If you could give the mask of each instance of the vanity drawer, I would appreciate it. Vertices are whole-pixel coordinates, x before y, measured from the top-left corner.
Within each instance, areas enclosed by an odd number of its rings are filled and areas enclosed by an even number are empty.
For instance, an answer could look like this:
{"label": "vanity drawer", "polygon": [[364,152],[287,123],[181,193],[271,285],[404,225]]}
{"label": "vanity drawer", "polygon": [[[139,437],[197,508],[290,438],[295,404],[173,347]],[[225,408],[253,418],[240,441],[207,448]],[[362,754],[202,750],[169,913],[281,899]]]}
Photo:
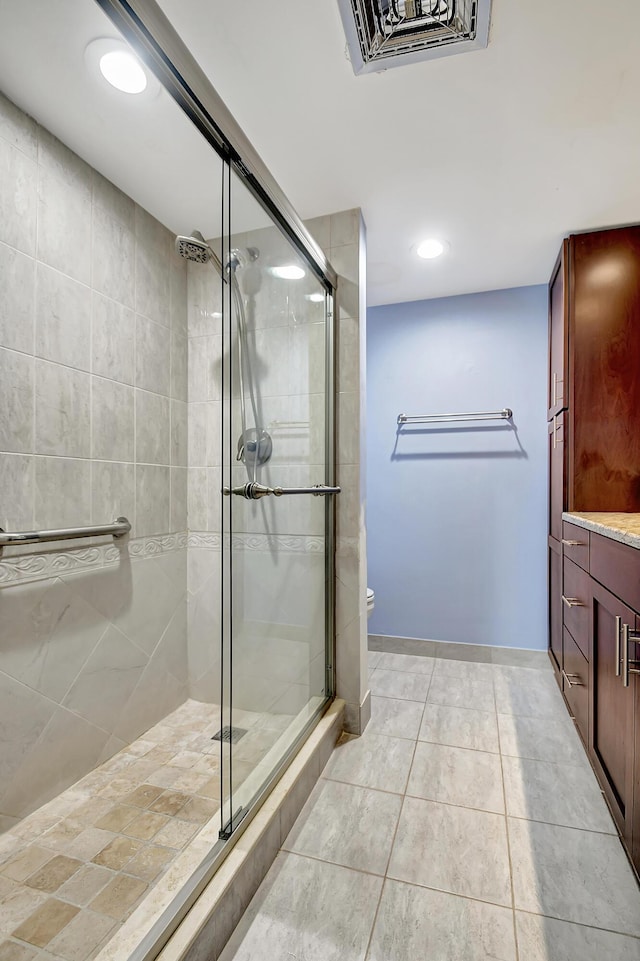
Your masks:
{"label": "vanity drawer", "polygon": [[588,658],[589,606],[590,590],[590,578],[588,574],[565,556],[563,563],[563,624],[570,632],[585,658]]}
{"label": "vanity drawer", "polygon": [[589,572],[590,535],[589,531],[563,520],[562,535],[563,554],[584,570]]}
{"label": "vanity drawer", "polygon": [[640,611],[640,549],[635,548],[598,534],[592,533],[590,555],[591,575],[602,585],[636,611]]}
{"label": "vanity drawer", "polygon": [[569,631],[565,628],[563,634],[563,692],[585,744],[588,740],[589,684],[589,665]]}

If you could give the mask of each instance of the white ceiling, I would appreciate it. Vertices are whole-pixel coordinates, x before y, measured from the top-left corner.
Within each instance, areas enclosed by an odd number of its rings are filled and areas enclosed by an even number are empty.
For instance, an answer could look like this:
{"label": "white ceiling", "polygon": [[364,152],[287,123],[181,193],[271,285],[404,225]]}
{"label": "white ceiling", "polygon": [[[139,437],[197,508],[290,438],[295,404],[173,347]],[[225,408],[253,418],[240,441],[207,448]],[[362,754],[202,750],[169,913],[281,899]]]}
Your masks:
{"label": "white ceiling", "polygon": [[[272,0],[268,3],[230,3],[226,0],[159,0],[163,8],[303,219],[361,205],[368,228],[368,300],[380,304],[546,282],[563,235],[571,231],[640,220],[640,129],[637,93],[640,88],[640,3],[622,0],[608,13],[599,0],[495,0],[488,49],[355,78],[345,55],[345,40],[336,0]],[[82,54],[89,39],[116,34],[93,0],[0,0],[0,89],[178,233],[198,227],[210,236],[216,233],[218,178],[210,151],[163,91],[153,102],[137,105],[88,78]],[[450,253],[436,262],[419,261],[410,247],[422,238],[437,235],[451,243]],[[247,227],[258,212],[249,204],[246,212]]]}
{"label": "white ceiling", "polygon": [[[372,305],[547,282],[562,236],[571,231],[640,220],[640,54],[640,2],[621,0],[612,6],[593,0],[494,0],[488,49],[355,78],[345,55],[345,40],[336,0],[271,0],[267,3],[229,3],[224,0],[160,0],[161,5],[303,218],[357,205],[362,207],[368,231],[368,300]],[[439,261],[420,263],[410,247],[424,236],[440,235],[451,243],[450,253]]]}

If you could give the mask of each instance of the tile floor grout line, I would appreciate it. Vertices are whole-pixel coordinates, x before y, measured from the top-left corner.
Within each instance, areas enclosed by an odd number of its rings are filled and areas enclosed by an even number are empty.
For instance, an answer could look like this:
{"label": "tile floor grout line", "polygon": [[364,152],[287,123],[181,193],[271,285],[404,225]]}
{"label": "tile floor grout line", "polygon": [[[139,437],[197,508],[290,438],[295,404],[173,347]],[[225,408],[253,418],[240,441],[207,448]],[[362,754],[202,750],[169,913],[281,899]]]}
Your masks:
{"label": "tile floor grout line", "polygon": [[382,882],[370,931],[364,956],[364,961],[369,961],[371,947],[381,905],[382,899],[387,882],[386,876],[382,878]]}
{"label": "tile floor grout line", "polygon": [[595,925],[589,925],[579,921],[571,920],[554,915],[536,912],[522,908],[517,908],[515,912],[538,918],[546,918],[564,923],[581,927],[591,931],[601,931],[620,936],[627,937],[636,941],[640,942],[640,934],[635,934],[610,928],[599,927]]}
{"label": "tile floor grout line", "polygon": [[424,890],[430,890],[475,903],[488,905],[512,912],[512,908],[507,904],[503,904],[495,901],[491,901],[452,891],[444,888],[440,888],[414,881],[410,881],[391,875],[387,875],[385,880],[391,881]]}
{"label": "tile floor grout line", "polygon": [[382,874],[360,868],[356,868],[345,864],[305,852],[301,852],[283,848],[278,849],[284,854],[307,859],[323,864],[329,864],[343,869],[383,880],[385,876]]}
{"label": "tile floor grout line", "polygon": [[508,817],[507,795],[505,781],[503,759],[501,749],[500,728],[497,722],[497,702],[494,677],[494,706],[496,714],[496,722],[498,741],[502,787],[504,806],[504,816],[508,863],[509,869],[509,879],[511,895],[511,906],[513,930],[515,954],[516,961],[519,961],[520,955],[517,930],[515,900],[514,877]]}
{"label": "tile floor grout line", "polygon": [[395,791],[391,791],[383,788],[375,787],[368,785],[364,785],[332,776],[321,775],[319,780],[325,780],[334,783],[343,784],[363,790],[373,791],[390,796],[397,797],[404,797],[406,792]]}

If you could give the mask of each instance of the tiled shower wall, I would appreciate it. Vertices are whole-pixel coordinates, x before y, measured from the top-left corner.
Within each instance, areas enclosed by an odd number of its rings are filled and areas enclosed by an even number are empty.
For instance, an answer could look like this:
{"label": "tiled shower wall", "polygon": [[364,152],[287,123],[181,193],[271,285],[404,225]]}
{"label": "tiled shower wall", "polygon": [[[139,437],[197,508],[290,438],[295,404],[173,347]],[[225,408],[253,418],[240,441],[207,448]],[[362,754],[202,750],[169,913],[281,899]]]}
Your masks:
{"label": "tiled shower wall", "polygon": [[0,565],[0,830],[9,826],[135,738],[185,699],[188,693],[186,632],[187,358],[186,264],[174,253],[171,233],[4,97],[0,98],[0,525],[8,530],[104,524],[123,514],[132,522],[131,535],[119,548],[108,539],[67,542],[39,548],[5,550]]}
{"label": "tiled shower wall", "polygon": [[345,700],[344,728],[350,733],[361,734],[370,718],[370,693],[368,689],[366,588],[367,576],[365,514],[366,510],[365,441],[366,375],[366,231],[360,209],[356,208],[309,220],[307,226],[325,252],[338,275],[336,327],[337,375],[336,412],[337,447],[337,480],[342,490],[337,503],[336,583],[336,694]]}

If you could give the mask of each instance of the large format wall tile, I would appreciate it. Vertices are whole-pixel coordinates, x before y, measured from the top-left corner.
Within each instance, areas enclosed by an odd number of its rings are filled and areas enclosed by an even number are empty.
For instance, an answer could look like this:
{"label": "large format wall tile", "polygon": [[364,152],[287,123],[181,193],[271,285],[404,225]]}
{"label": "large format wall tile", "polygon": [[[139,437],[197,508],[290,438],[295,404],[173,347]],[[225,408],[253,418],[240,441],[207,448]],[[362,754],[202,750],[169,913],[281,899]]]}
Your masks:
{"label": "large format wall tile", "polygon": [[0,611],[0,660],[6,673],[58,703],[62,700],[108,626],[108,621],[80,597],[76,595],[60,580],[45,580],[17,586],[3,593]]}
{"label": "large format wall tile", "polygon": [[90,370],[91,310],[91,289],[54,269],[38,263],[36,295],[36,335],[35,350],[37,356],[53,362],[86,371]]}
{"label": "large format wall tile", "polygon": [[90,187],[81,182],[69,182],[40,165],[38,189],[38,237],[37,256],[39,260],[77,280],[89,285],[91,278],[91,220],[92,212]]}
{"label": "large format wall tile", "polygon": [[126,462],[134,462],[134,388],[112,381],[94,377],[92,384],[92,457],[96,459]]}
{"label": "large format wall tile", "polygon": [[[170,461],[171,424],[170,419],[170,407],[171,403],[168,397],[144,390],[136,390],[136,460],[138,464],[157,464],[168,465]],[[181,437],[179,426],[178,436]]]}
{"label": "large format wall tile", "polygon": [[40,529],[83,526],[91,524],[91,491],[90,487],[91,467],[90,461],[67,458],[37,456],[35,460],[35,480],[34,525]]}
{"label": "large format wall tile", "polygon": [[33,525],[34,469],[33,457],[17,454],[0,454],[0,487],[3,503],[0,524],[5,530],[30,530]]}
{"label": "large format wall tile", "polygon": [[[172,234],[59,141],[0,95],[0,381],[4,389],[0,406],[0,526],[15,530],[104,524],[124,513],[133,525],[132,534],[155,538],[149,545],[126,539],[114,553],[107,542],[75,541],[49,547],[40,554],[30,547],[6,552],[0,601],[0,727],[10,740],[0,750],[0,831],[123,747],[123,738],[136,737],[187,697],[186,555],[167,534],[186,530],[187,463],[187,264],[174,253]],[[136,462],[135,387],[153,390],[139,404],[138,466]],[[79,580],[54,574],[86,568]],[[129,558],[148,548],[153,554],[142,561]]]}
{"label": "large format wall tile", "polygon": [[33,348],[36,262],[12,247],[0,242],[0,346],[29,353]]}
{"label": "large format wall tile", "polygon": [[92,301],[92,323],[93,373],[123,383],[133,385],[135,378],[135,315],[133,311],[95,292]]}
{"label": "large format wall tile", "polygon": [[95,767],[109,738],[108,732],[93,725],[77,715],[58,706],[51,720],[15,775],[0,802],[3,809],[22,816],[35,810]]}
{"label": "large format wall tile", "polygon": [[91,381],[89,374],[36,359],[35,368],[36,389],[35,442],[37,451],[43,454],[86,458],[90,456],[91,439],[90,428],[90,403]]}
{"label": "large format wall tile", "polygon": [[33,433],[33,402],[34,360],[27,355],[8,350],[0,349],[0,381],[2,385],[2,405],[0,409],[0,449],[9,452],[32,452],[34,440]]}
{"label": "large format wall tile", "polygon": [[64,700],[64,706],[84,717],[93,724],[107,730],[111,730],[133,691],[147,663],[147,658],[143,651],[130,642],[113,624],[107,630]]}
{"label": "large format wall tile", "polygon": [[19,768],[34,746],[55,711],[56,704],[4,673],[0,672],[0,713],[3,736],[0,758],[0,782],[3,786],[3,793],[10,784]]}
{"label": "large format wall tile", "polygon": [[168,531],[170,524],[170,467],[138,465],[136,469],[136,537],[147,536],[160,531]]}
{"label": "large format wall tile", "polygon": [[92,280],[94,289],[127,307],[134,308],[135,304],[135,239],[132,230],[98,206],[94,205],[93,216]]}
{"label": "large format wall tile", "polygon": [[170,349],[171,335],[167,329],[144,316],[137,314],[136,319],[136,386],[151,391],[157,392],[169,397],[170,391]]}
{"label": "large format wall tile", "polygon": [[99,524],[107,524],[121,516],[127,517],[131,524],[135,526],[135,464],[129,463],[105,462],[94,460],[91,465],[91,511],[92,523]]}
{"label": "large format wall tile", "polygon": [[33,159],[26,156],[22,151],[6,141],[0,138],[0,241],[10,245],[29,255],[35,255],[36,237],[37,184],[37,166]]}

